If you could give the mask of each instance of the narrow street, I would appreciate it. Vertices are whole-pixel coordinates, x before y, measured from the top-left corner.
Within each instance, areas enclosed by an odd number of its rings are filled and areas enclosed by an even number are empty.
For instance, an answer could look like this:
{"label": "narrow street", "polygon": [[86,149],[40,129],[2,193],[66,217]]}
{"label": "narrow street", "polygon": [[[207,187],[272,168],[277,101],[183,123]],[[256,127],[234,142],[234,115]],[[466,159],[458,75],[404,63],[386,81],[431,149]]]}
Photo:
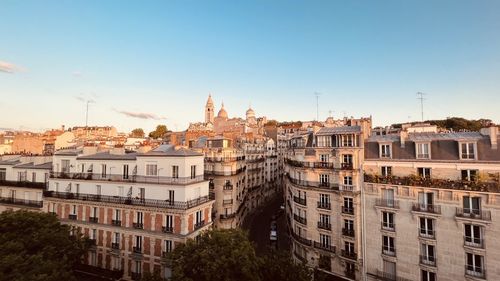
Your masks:
{"label": "narrow street", "polygon": [[[284,203],[280,193],[259,210],[248,216],[242,226],[243,229],[249,231],[249,238],[255,245],[257,254],[261,254],[273,247],[281,250],[290,251],[290,240],[286,225],[286,218],[284,210],[280,210],[280,206]],[[271,224],[273,216],[276,216],[277,232],[277,241],[273,243],[270,239]]]}

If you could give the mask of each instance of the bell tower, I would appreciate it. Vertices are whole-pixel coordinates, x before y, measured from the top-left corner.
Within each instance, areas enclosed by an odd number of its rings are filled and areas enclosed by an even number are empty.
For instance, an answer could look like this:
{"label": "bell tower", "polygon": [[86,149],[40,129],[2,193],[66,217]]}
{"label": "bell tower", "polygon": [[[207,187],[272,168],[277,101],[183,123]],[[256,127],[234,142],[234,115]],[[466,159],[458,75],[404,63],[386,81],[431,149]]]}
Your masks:
{"label": "bell tower", "polygon": [[214,123],[214,104],[210,93],[205,107],[205,123]]}

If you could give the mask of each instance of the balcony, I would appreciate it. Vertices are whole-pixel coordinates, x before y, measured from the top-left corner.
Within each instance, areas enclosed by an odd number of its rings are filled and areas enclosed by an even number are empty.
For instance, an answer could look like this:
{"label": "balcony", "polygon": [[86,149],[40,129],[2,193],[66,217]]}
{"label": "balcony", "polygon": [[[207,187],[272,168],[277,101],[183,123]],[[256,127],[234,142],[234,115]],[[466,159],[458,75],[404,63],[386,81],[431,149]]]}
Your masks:
{"label": "balcony", "polygon": [[143,229],[144,227],[142,222],[134,222],[133,224],[133,228],[138,229]]}
{"label": "balcony", "polygon": [[375,205],[379,207],[390,208],[395,209],[399,209],[399,200],[389,199],[381,198],[377,198],[376,201]]}
{"label": "balcony", "polygon": [[355,236],[355,232],[354,229],[344,228],[342,228],[342,235],[350,237],[354,237]]}
{"label": "balcony", "polygon": [[288,180],[292,183],[299,186],[304,187],[312,188],[325,189],[329,190],[338,191],[339,189],[339,184],[327,182],[323,182],[309,181],[295,179],[288,175]]}
{"label": "balcony", "polygon": [[389,273],[379,270],[375,270],[377,271],[374,273],[369,273],[369,275],[375,276],[378,280],[385,281],[410,281],[409,279],[403,278],[396,275],[397,274]]}
{"label": "balcony", "polygon": [[427,266],[436,266],[436,257],[434,256],[430,256],[420,255],[420,264]]}
{"label": "balcony", "polygon": [[348,251],[344,249],[341,250],[341,255],[342,257],[350,259],[356,261],[357,259],[357,253],[350,251]]}
{"label": "balcony", "polygon": [[344,185],[339,185],[339,189],[340,191],[349,192],[353,192],[355,188],[354,185],[348,185],[342,184]]}
{"label": "balcony", "polygon": [[237,175],[245,171],[246,171],[246,167],[245,167],[234,170],[226,171],[204,170],[205,177],[208,176],[230,176]]}
{"label": "balcony", "polygon": [[229,191],[233,190],[233,185],[231,184],[224,184],[223,189],[224,190]]}
{"label": "balcony", "polygon": [[205,221],[203,220],[200,221],[194,224],[194,230],[200,229],[201,228],[205,225]]}
{"label": "balcony", "polygon": [[134,246],[133,249],[133,253],[140,254],[142,254],[142,247],[140,247]]}
{"label": "balcony", "polygon": [[28,200],[20,199],[9,197],[0,197],[0,204],[8,204],[22,206],[39,208],[43,207],[43,201],[32,200]]}
{"label": "balcony", "polygon": [[331,225],[330,223],[318,221],[317,223],[317,227],[320,229],[329,230],[331,230]]}
{"label": "balcony", "polygon": [[395,230],[395,223],[391,222],[381,222],[381,229],[386,231],[390,231],[394,232]]}
{"label": "balcony", "polygon": [[265,160],[265,158],[263,157],[259,157],[252,159],[248,159],[247,157],[246,162],[247,163],[257,163],[264,162]]}
{"label": "balcony", "polygon": [[223,201],[223,205],[228,205],[233,204],[233,199],[224,199]]}
{"label": "balcony", "polygon": [[103,175],[99,173],[73,173],[51,172],[50,178],[65,179],[88,180],[108,181],[119,182],[136,183],[159,184],[185,185],[204,181],[204,175],[200,175],[193,177],[177,177],[155,176],[130,175],[124,179],[124,174],[109,174]]}
{"label": "balcony", "polygon": [[464,246],[466,246],[475,248],[484,249],[485,247],[483,238],[475,237],[464,236]]}
{"label": "balcony", "polygon": [[112,249],[116,249],[119,250],[120,248],[120,244],[118,243],[112,243],[111,246]]}
{"label": "balcony", "polygon": [[486,272],[484,268],[480,266],[469,265],[465,265],[465,275],[468,276],[476,278],[485,279],[486,279]]}
{"label": "balcony", "polygon": [[413,203],[412,206],[412,211],[417,212],[422,212],[436,214],[441,214],[441,206],[439,205],[424,204],[418,203]]}
{"label": "balcony", "polygon": [[383,245],[382,248],[382,254],[387,255],[385,256],[390,256],[394,257],[396,256],[396,252],[395,247],[391,247],[386,245]]}
{"label": "balcony", "polygon": [[16,181],[0,180],[0,186],[22,187],[27,188],[43,189],[46,188],[46,183],[33,182],[25,181]]}
{"label": "balcony", "polygon": [[312,246],[312,240],[304,238],[292,231],[291,233],[293,238],[300,243],[307,246]]}
{"label": "balcony", "polygon": [[342,206],[342,209],[341,210],[343,214],[354,215],[354,208],[351,206]]}
{"label": "balcony", "polygon": [[435,231],[432,229],[428,229],[420,228],[419,231],[419,237],[427,239],[435,239]]}
{"label": "balcony", "polygon": [[239,156],[235,157],[205,157],[205,162],[216,163],[223,163],[239,161],[245,160],[245,156]]}
{"label": "balcony", "polygon": [[301,254],[296,251],[294,251],[294,256],[299,260],[304,263],[307,263],[307,260],[305,256],[304,258]]}
{"label": "balcony", "polygon": [[347,163],[341,163],[341,170],[353,170],[353,163],[345,162]]}
{"label": "balcony", "polygon": [[165,233],[173,233],[173,227],[171,226],[162,226],[162,232]]}
{"label": "balcony", "polygon": [[316,248],[319,249],[333,253],[337,252],[336,251],[336,247],[331,245],[329,245],[322,243],[314,241],[313,245],[315,249]]}
{"label": "balcony", "polygon": [[121,220],[112,220],[112,225],[117,226],[121,226]]}
{"label": "balcony", "polygon": [[68,219],[73,220],[77,220],[77,215],[75,214],[69,214],[68,217]]}
{"label": "balcony", "polygon": [[331,210],[331,203],[329,202],[324,202],[318,201],[317,204],[317,208],[321,209],[330,210]]}
{"label": "balcony", "polygon": [[94,223],[98,223],[98,217],[89,217],[89,222]]}
{"label": "balcony", "polygon": [[[334,169],[334,163],[330,162],[308,162],[310,163],[311,163],[313,168],[322,169]],[[306,163],[308,163],[307,162],[303,162]]]}
{"label": "balcony", "polygon": [[211,200],[215,200],[215,192],[209,192],[209,199]]}
{"label": "balcony", "polygon": [[167,200],[145,199],[128,197],[114,196],[102,195],[75,193],[62,192],[48,191],[43,192],[44,197],[47,197],[63,199],[73,199],[85,201],[103,202],[107,203],[118,204],[153,207],[162,208],[179,209],[184,210],[192,208],[198,206],[211,200],[208,196],[204,196],[199,198],[184,202]]}
{"label": "balcony", "polygon": [[491,221],[491,212],[489,211],[485,211],[476,209],[460,208],[456,207],[456,217],[459,218],[465,218],[477,220],[487,221]]}
{"label": "balcony", "polygon": [[295,203],[302,204],[300,205],[306,206],[306,198],[302,198],[294,196],[293,198]]}
{"label": "balcony", "polygon": [[294,214],[294,220],[302,224],[307,225],[307,219],[304,217],[302,217],[296,214]]}
{"label": "balcony", "polygon": [[499,193],[500,191],[500,183],[496,182],[478,181],[448,180],[450,179],[437,179],[421,178],[417,176],[399,177],[392,176],[386,177],[381,176],[377,175],[364,174],[364,182],[384,184],[401,185],[411,186],[430,187],[448,189],[454,189],[472,191],[492,192]]}

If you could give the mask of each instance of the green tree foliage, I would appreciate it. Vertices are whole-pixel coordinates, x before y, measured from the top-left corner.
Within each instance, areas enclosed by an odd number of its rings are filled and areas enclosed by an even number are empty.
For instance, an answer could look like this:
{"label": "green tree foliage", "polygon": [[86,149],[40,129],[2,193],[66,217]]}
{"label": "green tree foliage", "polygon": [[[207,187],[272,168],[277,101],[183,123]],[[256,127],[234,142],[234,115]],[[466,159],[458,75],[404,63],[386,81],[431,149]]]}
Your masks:
{"label": "green tree foliage", "polygon": [[76,235],[70,236],[70,227],[65,225],[60,224],[55,215],[43,213],[23,211],[7,211],[0,214],[0,280],[19,281],[42,281],[75,280],[72,269],[80,260],[87,247],[80,235]]}
{"label": "green tree foliage", "polygon": [[279,252],[275,251],[271,251],[262,257],[260,261],[260,267],[261,281],[308,281],[312,280],[312,272],[306,265],[302,264],[296,264],[292,261],[290,257],[290,253],[281,251]]}
{"label": "green tree foliage", "polygon": [[169,132],[166,125],[158,125],[155,130],[149,133],[149,137],[156,139],[160,138],[164,138],[167,133]]}
{"label": "green tree foliage", "polygon": [[197,242],[193,240],[188,240],[186,244],[181,245],[175,248],[171,255],[172,268],[173,272],[173,281],[230,281],[234,280],[251,281],[311,281],[311,275],[306,266],[302,264],[294,264],[289,255],[285,253],[272,252],[263,257],[258,257],[246,233],[238,229],[232,229],[230,230],[214,230],[205,232],[201,234]]}
{"label": "green tree foliage", "polygon": [[[472,131],[478,131],[482,128],[494,125],[490,119],[486,119],[470,120],[458,117],[451,117],[446,119],[440,120],[428,120],[424,122],[432,124],[430,125],[435,125],[439,127],[439,128],[448,129],[455,131],[465,130]],[[395,128],[401,128],[403,124],[393,124],[392,126]],[[413,122],[410,124],[415,124],[420,122]]]}
{"label": "green tree foliage", "polygon": [[130,137],[139,138],[143,138],[145,135],[144,130],[141,128],[135,128],[137,129],[133,129],[130,134]]}

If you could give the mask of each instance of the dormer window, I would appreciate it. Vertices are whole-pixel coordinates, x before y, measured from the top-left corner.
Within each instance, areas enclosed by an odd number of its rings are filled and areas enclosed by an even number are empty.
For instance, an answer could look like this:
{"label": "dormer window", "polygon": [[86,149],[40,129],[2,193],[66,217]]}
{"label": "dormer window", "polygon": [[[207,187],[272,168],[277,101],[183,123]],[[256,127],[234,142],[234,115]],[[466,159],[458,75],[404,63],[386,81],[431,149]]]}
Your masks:
{"label": "dormer window", "polygon": [[430,143],[416,143],[416,158],[419,159],[430,159]]}
{"label": "dormer window", "polygon": [[380,158],[391,158],[391,145],[389,144],[380,144],[379,147],[380,154]]}
{"label": "dormer window", "polygon": [[460,155],[460,159],[465,160],[474,160],[475,158],[476,144],[472,142],[468,142],[466,143],[460,143],[460,152],[459,150]]}

